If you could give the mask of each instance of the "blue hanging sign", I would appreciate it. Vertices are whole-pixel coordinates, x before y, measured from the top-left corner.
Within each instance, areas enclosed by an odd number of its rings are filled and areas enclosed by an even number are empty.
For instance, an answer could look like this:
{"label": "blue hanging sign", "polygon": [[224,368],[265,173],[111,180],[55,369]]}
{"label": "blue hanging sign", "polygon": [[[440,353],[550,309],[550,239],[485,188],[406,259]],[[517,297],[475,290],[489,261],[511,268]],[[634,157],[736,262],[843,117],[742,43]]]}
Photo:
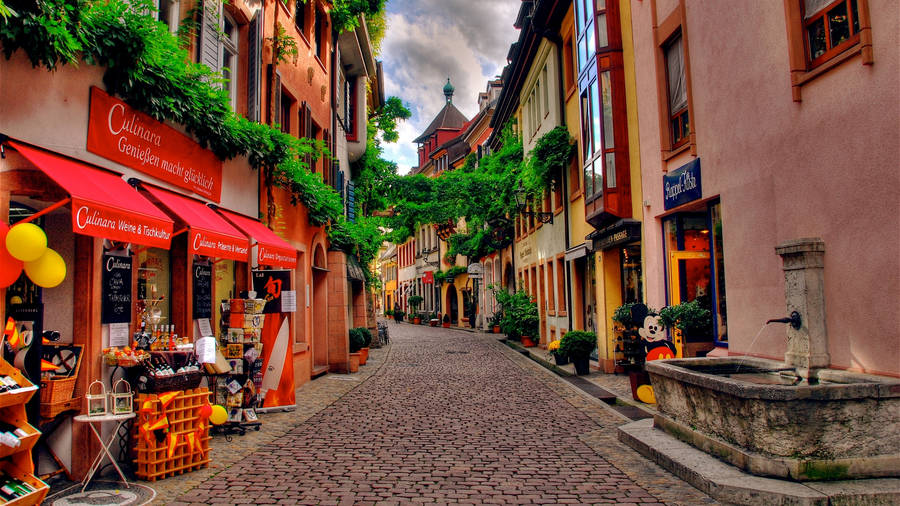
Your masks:
{"label": "blue hanging sign", "polygon": [[698,158],[677,169],[663,175],[664,205],[664,209],[668,210],[692,201],[702,198],[701,175],[701,168],[700,159]]}

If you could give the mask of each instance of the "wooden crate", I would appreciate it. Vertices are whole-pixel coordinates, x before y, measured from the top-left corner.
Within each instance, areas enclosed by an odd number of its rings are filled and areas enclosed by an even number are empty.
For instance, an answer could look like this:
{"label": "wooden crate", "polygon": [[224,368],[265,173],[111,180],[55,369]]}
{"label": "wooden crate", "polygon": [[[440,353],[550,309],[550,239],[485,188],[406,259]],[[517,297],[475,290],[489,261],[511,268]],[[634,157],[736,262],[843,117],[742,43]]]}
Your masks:
{"label": "wooden crate", "polygon": [[[206,425],[198,440],[194,452],[190,451],[185,435],[196,432],[200,419],[199,411],[201,406],[208,402],[210,392],[205,388],[197,388],[184,391],[173,400],[167,408],[163,410],[157,394],[139,394],[135,401],[135,409],[139,411],[146,401],[151,401],[153,408],[150,412],[139,413],[131,435],[134,446],[136,470],[135,474],[139,478],[150,482],[207,467],[210,461],[210,448],[209,421],[205,421]],[[169,430],[165,439],[159,441],[151,434],[149,445],[140,433],[140,427],[146,422],[152,423],[163,416],[168,416]],[[167,456],[168,434],[176,434],[178,439],[177,446],[171,458]]]}

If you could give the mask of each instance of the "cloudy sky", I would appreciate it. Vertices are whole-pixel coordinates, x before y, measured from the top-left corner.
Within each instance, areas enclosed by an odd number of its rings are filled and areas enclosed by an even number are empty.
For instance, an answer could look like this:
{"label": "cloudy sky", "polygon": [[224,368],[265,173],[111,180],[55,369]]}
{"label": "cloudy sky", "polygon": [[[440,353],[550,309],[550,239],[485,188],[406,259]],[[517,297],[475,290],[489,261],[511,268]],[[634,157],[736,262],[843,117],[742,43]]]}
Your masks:
{"label": "cloudy sky", "polygon": [[485,91],[488,80],[501,73],[511,43],[518,39],[518,31],[513,26],[521,0],[387,0],[387,29],[381,53],[385,75],[385,96],[399,96],[412,112],[411,118],[400,126],[400,140],[394,144],[385,144],[385,158],[396,161],[402,174],[417,164],[416,145],[412,142],[427,126],[443,106],[444,100],[442,89],[448,77],[456,90],[453,99],[454,105],[470,119],[478,112],[477,93]]}

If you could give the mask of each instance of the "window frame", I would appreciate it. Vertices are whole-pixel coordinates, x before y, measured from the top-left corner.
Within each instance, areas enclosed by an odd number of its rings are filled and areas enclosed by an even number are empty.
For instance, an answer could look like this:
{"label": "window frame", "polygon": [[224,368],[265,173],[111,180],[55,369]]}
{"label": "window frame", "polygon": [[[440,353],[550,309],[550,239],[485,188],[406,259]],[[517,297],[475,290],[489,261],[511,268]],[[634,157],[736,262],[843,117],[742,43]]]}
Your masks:
{"label": "window frame", "polygon": [[[219,46],[219,59],[221,63],[220,71],[224,74],[226,59],[226,54],[231,56],[229,60],[232,64],[228,66],[229,72],[228,82],[222,84],[228,92],[233,112],[237,110],[237,88],[238,82],[237,77],[240,67],[240,26],[232,15],[224,8],[221,15],[222,42]],[[233,33],[229,34],[226,29],[227,24],[231,24]]]}
{"label": "window frame", "polygon": [[[856,34],[840,45],[816,59],[810,60],[806,32],[807,21],[805,23],[803,0],[784,0],[790,66],[792,101],[802,102],[802,86],[812,80],[858,55],[863,65],[874,65],[873,41],[868,0],[857,0],[858,27],[857,38]],[[837,0],[817,12],[816,18],[811,18],[810,23],[817,18],[820,11],[823,15],[842,1]]]}
{"label": "window frame", "polygon": [[[679,0],[678,6],[655,28],[657,84],[659,111],[661,154],[663,163],[689,149],[691,155],[696,156],[696,139],[697,123],[693,105],[689,34],[686,24],[686,5],[685,0]],[[675,142],[672,135],[671,120],[675,115],[669,108],[668,75],[665,51],[669,44],[680,34],[681,39],[685,87],[687,102],[686,111],[690,129],[685,138]]]}
{"label": "window frame", "polygon": [[[680,41],[682,48],[682,60],[684,59],[684,43],[683,34],[679,28],[663,45],[663,49],[665,64],[666,102],[667,107],[670,149],[674,151],[684,145],[689,141],[691,132],[691,117],[687,100],[681,108],[675,111],[672,110],[672,91],[670,84],[672,81],[670,74],[669,53],[676,41]],[[683,60],[682,63],[682,73],[685,74],[683,78],[686,82],[686,70]],[[686,122],[687,128],[684,127]]]}

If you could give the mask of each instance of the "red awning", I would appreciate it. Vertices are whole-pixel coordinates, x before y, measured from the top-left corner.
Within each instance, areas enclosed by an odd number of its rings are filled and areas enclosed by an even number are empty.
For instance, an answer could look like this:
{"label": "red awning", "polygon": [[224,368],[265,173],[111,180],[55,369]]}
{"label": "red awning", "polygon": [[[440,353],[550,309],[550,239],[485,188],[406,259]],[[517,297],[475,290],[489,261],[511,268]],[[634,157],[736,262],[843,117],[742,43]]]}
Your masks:
{"label": "red awning", "polygon": [[188,248],[190,253],[212,257],[229,259],[248,262],[249,242],[245,236],[217,213],[202,202],[173,192],[147,185],[141,185],[166,208],[183,221],[189,227]]}
{"label": "red awning", "polygon": [[260,265],[266,265],[280,268],[291,269],[295,268],[297,264],[297,252],[293,247],[260,222],[245,216],[219,209],[220,213],[255,241],[257,247],[257,260]]}
{"label": "red awning", "polygon": [[14,141],[8,141],[10,145],[71,195],[73,232],[81,234],[154,247],[169,249],[174,223],[159,209],[116,174],[40,149],[27,146]]}

